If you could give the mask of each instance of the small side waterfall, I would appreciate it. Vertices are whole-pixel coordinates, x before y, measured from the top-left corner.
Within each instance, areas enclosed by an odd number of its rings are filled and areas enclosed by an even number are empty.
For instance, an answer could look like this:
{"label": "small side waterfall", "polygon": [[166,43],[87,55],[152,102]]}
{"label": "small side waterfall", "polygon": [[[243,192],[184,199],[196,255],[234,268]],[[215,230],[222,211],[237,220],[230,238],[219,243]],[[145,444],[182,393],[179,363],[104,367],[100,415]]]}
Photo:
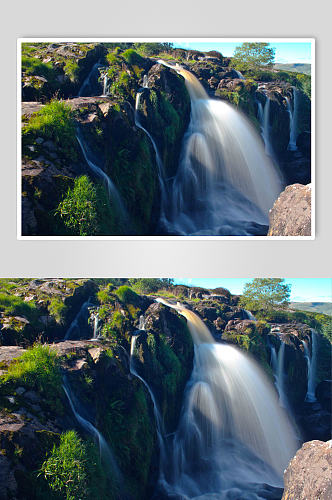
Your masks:
{"label": "small side waterfall", "polygon": [[137,334],[132,336],[131,340],[130,363],[130,372],[135,376],[141,380],[148,390],[154,407],[154,413],[156,424],[157,435],[161,453],[163,455],[164,446],[163,445],[163,438],[165,431],[161,412],[159,406],[152,389],[150,386],[138,373],[135,366],[135,358],[134,360],[136,341],[140,334],[140,331],[144,331],[144,316],[140,316],[140,329]]}
{"label": "small side waterfall", "polygon": [[[93,67],[87,77],[84,81],[78,93],[78,97],[80,97],[85,96],[85,92],[87,97],[92,95],[91,88],[91,83],[90,83],[92,78],[95,78],[98,83],[98,77],[99,73],[98,72],[99,68],[103,67],[102,63],[101,65],[101,60],[99,60]],[[87,92],[87,89],[91,90],[89,91],[91,92]]]}
{"label": "small side waterfall", "polygon": [[260,500],[268,497],[272,487],[283,487],[283,473],[297,449],[293,436],[291,426],[284,411],[279,407],[275,392],[266,376],[256,364],[239,350],[231,346],[214,342],[211,334],[200,318],[180,304],[172,304],[162,299],[157,299],[162,303],[177,310],[186,318],[195,346],[194,366],[191,378],[187,385],[182,413],[179,426],[167,451],[169,455],[167,462],[161,462],[158,488],[161,494],[180,500],[196,499],[205,500],[232,500],[242,499]]}
{"label": "small side waterfall", "polygon": [[293,111],[291,105],[291,104],[288,98],[286,98],[287,106],[287,108],[290,114],[290,138],[288,148],[288,150],[297,150],[296,141],[298,134],[297,130],[298,122],[298,102],[299,92],[294,86],[293,89]]}
{"label": "small side waterfall", "polygon": [[270,136],[271,132],[270,115],[270,99],[266,94],[266,100],[264,108],[260,102],[258,104],[258,114],[259,120],[261,127],[261,133],[265,146],[265,153],[272,158],[275,158]]}
{"label": "small side waterfall", "polygon": [[68,399],[70,407],[76,419],[85,430],[89,434],[92,436],[99,447],[101,457],[105,465],[109,467],[111,473],[118,484],[123,484],[121,473],[118,466],[112,450],[103,436],[90,422],[87,418],[82,416],[85,412],[73,392],[65,375],[63,381],[63,389]]}
{"label": "small side waterfall", "polygon": [[170,67],[183,76],[191,99],[191,120],[183,141],[179,167],[173,183],[171,196],[166,200],[164,226],[174,233],[181,235],[243,235],[250,234],[250,223],[268,225],[268,213],[281,191],[282,187],[271,159],[266,155],[260,139],[249,120],[233,106],[221,100],[209,99],[203,87],[193,74],[177,65],[173,66],[160,60],[158,62]]}
{"label": "small side waterfall", "polygon": [[144,89],[148,87],[148,80],[147,75],[144,75],[143,80],[143,86],[138,92],[136,96],[135,115],[135,125],[143,130],[147,135],[151,141],[155,152],[158,172],[158,176],[161,193],[161,210],[160,217],[163,218],[165,217],[164,212],[164,208],[165,203],[166,195],[163,170],[164,170],[163,163],[160,153],[156,144],[152,136],[143,126],[141,122],[139,114],[140,100],[141,95]]}
{"label": "small side waterfall", "polygon": [[80,310],[72,322],[70,326],[65,335],[64,341],[65,340],[69,340],[73,335],[76,330],[78,334],[79,339],[81,337],[80,332],[79,320],[85,316],[87,321],[89,315],[87,311],[90,306],[91,308],[90,298],[89,300],[83,303]]}
{"label": "small side waterfall", "polygon": [[93,338],[94,340],[98,339],[99,331],[99,315],[98,310],[95,312],[91,313],[90,317],[93,321]]}
{"label": "small side waterfall", "polygon": [[316,374],[317,352],[317,332],[313,329],[311,329],[311,355],[308,347],[304,342],[304,347],[308,362],[308,389],[305,401],[312,402],[316,400],[315,394],[316,384]]}
{"label": "small side waterfall", "polygon": [[83,136],[79,128],[77,128],[76,135],[77,140],[80,146],[86,161],[91,170],[104,182],[108,189],[109,196],[115,203],[122,217],[126,224],[129,224],[129,217],[126,210],[123,202],[117,189],[112,181],[102,169],[96,165],[96,161],[93,157],[92,153],[84,140]]}
{"label": "small side waterfall", "polygon": [[236,78],[240,79],[245,80],[245,78],[240,71],[233,69],[232,70],[232,71],[235,76],[235,78]]}
{"label": "small side waterfall", "polygon": [[279,405],[286,409],[288,408],[287,398],[285,393],[284,384],[285,379],[284,366],[284,360],[285,344],[281,339],[281,344],[278,353],[276,372],[276,385],[278,390],[279,396]]}
{"label": "small side waterfall", "polygon": [[243,312],[246,317],[243,319],[248,319],[252,321],[255,321],[256,323],[257,320],[253,314],[249,311],[244,309],[242,309]]}

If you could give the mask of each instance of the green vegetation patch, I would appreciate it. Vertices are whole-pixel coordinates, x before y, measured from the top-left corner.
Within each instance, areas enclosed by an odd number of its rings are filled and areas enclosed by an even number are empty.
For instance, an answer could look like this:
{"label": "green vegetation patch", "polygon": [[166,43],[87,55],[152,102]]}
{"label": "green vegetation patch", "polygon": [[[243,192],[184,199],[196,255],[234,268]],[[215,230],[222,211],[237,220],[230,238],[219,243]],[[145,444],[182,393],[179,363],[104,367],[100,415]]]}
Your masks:
{"label": "green vegetation patch", "polygon": [[66,194],[60,202],[54,212],[55,220],[55,234],[82,236],[117,234],[121,233],[122,226],[116,222],[116,210],[110,203],[106,189],[100,184],[94,184],[87,175],[76,177],[74,181],[74,186],[69,188]]}
{"label": "green vegetation patch", "polygon": [[8,370],[2,377],[3,382],[12,382],[18,385],[22,385],[30,389],[34,389],[43,394],[46,398],[59,397],[61,393],[61,385],[60,362],[56,351],[47,345],[35,344],[26,351],[9,366]]}
{"label": "green vegetation patch", "polygon": [[58,145],[66,158],[73,160],[77,160],[76,149],[76,137],[74,121],[74,114],[70,106],[63,102],[53,99],[50,103],[45,105],[42,109],[32,115],[27,125],[22,130],[23,146],[29,144],[32,139],[39,137],[53,141]]}
{"label": "green vegetation patch", "polygon": [[73,429],[61,435],[59,446],[54,445],[53,449],[49,457],[45,460],[40,469],[39,474],[44,480],[45,484],[43,490],[37,498],[41,500],[47,492],[52,493],[56,493],[56,496],[49,498],[72,500],[94,500],[97,498],[101,500],[113,500],[115,496],[114,490],[101,463],[98,451],[93,443],[83,441]]}
{"label": "green vegetation patch", "polygon": [[5,292],[0,292],[0,311],[4,313],[4,315],[17,316],[23,316],[32,321],[32,322],[37,321],[38,317],[36,305],[34,301],[25,302],[21,297],[11,294],[7,291]]}

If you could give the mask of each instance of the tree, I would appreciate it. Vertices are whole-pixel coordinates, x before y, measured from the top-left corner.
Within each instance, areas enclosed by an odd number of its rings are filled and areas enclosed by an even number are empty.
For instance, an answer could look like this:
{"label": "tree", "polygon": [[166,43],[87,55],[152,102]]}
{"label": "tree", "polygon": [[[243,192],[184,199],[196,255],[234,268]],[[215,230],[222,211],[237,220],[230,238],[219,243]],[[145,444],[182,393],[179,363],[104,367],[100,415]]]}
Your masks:
{"label": "tree", "polygon": [[256,70],[261,68],[266,69],[270,69],[273,67],[275,54],[275,49],[269,46],[269,43],[262,42],[250,43],[246,42],[240,46],[235,49],[233,58],[231,63],[233,67],[241,71],[252,70]]}
{"label": "tree", "polygon": [[248,309],[257,311],[261,309],[266,310],[276,308],[280,309],[280,308],[284,309],[288,307],[289,303],[291,285],[284,284],[284,279],[280,278],[256,278],[251,282],[245,284],[243,295],[241,296],[240,305]]}

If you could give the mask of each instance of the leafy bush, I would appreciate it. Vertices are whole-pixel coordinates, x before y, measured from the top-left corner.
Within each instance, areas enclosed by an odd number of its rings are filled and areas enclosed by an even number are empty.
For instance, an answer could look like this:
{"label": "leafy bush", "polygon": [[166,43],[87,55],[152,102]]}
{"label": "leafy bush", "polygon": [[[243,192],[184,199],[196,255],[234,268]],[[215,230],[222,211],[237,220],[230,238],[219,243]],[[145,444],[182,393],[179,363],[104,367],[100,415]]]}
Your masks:
{"label": "leafy bush", "polygon": [[73,189],[69,188],[65,197],[59,204],[55,212],[55,216],[59,216],[62,220],[65,226],[70,230],[70,234],[82,236],[98,234],[99,230],[98,219],[98,211],[97,209],[98,201],[96,188],[86,175],[84,175],[75,179],[75,183]]}
{"label": "leafy bush", "polygon": [[19,385],[21,384],[31,389],[35,389],[43,394],[47,397],[58,396],[61,385],[61,377],[59,365],[59,359],[56,351],[52,349],[47,345],[35,344],[22,354],[15,362],[11,363],[3,378],[5,382],[14,382]]}

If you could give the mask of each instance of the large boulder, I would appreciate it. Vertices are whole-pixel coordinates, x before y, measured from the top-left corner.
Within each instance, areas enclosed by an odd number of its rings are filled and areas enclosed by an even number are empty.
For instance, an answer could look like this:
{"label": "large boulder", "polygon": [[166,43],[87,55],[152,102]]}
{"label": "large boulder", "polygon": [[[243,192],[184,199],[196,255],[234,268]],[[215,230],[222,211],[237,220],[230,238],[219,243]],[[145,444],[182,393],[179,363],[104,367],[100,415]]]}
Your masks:
{"label": "large boulder", "polygon": [[294,184],[286,187],[274,204],[269,214],[269,227],[268,236],[311,236],[311,186],[310,184],[306,186],[298,184]]}
{"label": "large boulder", "polygon": [[332,500],[332,441],[325,442],[314,440],[315,441],[306,442],[291,461],[284,474],[284,492],[282,500],[314,500],[318,499],[323,500]]}

